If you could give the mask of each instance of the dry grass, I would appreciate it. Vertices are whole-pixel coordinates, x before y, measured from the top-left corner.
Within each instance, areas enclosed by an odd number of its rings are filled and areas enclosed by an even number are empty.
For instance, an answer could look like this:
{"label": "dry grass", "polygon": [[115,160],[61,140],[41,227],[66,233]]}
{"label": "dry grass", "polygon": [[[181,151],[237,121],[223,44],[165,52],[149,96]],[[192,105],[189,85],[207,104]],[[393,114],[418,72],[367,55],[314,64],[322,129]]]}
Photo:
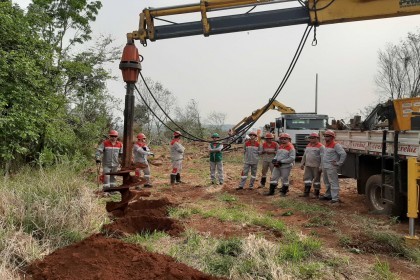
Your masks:
{"label": "dry grass", "polygon": [[9,279],[15,277],[17,272],[33,260],[43,257],[56,249],[78,241],[93,233],[98,232],[103,223],[107,220],[104,207],[98,203],[92,192],[96,185],[87,181],[70,165],[60,165],[53,168],[40,170],[27,169],[0,183],[0,226],[0,253],[2,257],[0,263],[0,271],[1,279]]}

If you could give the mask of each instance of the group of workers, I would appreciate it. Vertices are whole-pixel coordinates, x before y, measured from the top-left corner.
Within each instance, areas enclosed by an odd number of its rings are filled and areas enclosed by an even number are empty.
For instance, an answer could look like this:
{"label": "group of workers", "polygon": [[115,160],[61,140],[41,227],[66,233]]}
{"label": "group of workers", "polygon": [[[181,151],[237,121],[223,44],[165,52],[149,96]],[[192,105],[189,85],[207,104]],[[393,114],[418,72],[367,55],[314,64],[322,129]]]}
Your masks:
{"label": "group of workers", "polygon": [[[289,134],[285,133],[279,133],[279,144],[275,140],[272,133],[266,133],[264,143],[260,144],[257,140],[256,132],[249,132],[249,138],[244,144],[244,164],[239,185],[236,190],[244,190],[249,171],[251,175],[248,189],[253,190],[257,175],[258,165],[261,157],[262,169],[260,188],[266,187],[268,169],[271,171],[269,190],[265,195],[274,195],[280,179],[281,181],[280,195],[285,197],[289,190],[289,179],[291,170],[295,163],[296,153]],[[342,146],[335,141],[335,131],[327,130],[324,134],[325,146],[320,141],[319,133],[310,133],[309,141],[301,161],[301,168],[304,172],[303,180],[304,184],[303,197],[309,197],[312,186],[314,190],[314,196],[322,200],[329,200],[333,204],[339,202],[338,168],[345,162],[346,153]],[[123,153],[123,144],[117,140],[118,132],[112,129],[109,134],[109,138],[99,145],[96,152],[96,162],[103,164],[103,188],[109,188],[116,187],[116,181],[115,176],[106,174],[117,172],[119,164],[119,157]],[[212,184],[224,184],[224,178],[222,154],[223,146],[218,133],[214,133],[208,147],[210,167],[210,178]],[[143,133],[138,133],[136,142],[133,147],[133,164],[142,163],[142,168],[136,168],[136,176],[140,176],[142,170],[146,182],[144,187],[152,187],[150,180],[150,170],[147,158],[154,155],[147,146],[146,137]],[[170,146],[172,169],[170,176],[170,185],[181,183],[182,162],[184,157],[185,148],[181,143],[182,132],[174,131]],[[320,196],[321,180],[322,175],[326,189],[324,195]]]}
{"label": "group of workers", "polygon": [[[103,174],[103,187],[104,189],[116,187],[116,177],[113,173],[117,172],[120,164],[120,157],[123,152],[123,144],[118,139],[118,132],[115,130],[111,130],[108,135],[109,137],[98,146],[95,155],[97,164],[102,164]],[[154,156],[147,144],[145,134],[139,133],[137,136],[137,141],[133,146],[133,153],[132,157],[135,168],[135,176],[140,177],[142,171],[145,181],[144,187],[148,188],[152,187],[150,180],[150,169],[148,160],[148,156]],[[181,183],[181,178],[180,173],[182,169],[182,162],[185,149],[180,142],[182,134],[178,131],[174,131],[173,138],[170,144],[171,150],[172,171],[170,177],[171,184]],[[142,167],[137,167],[140,163]]]}
{"label": "group of workers", "polygon": [[[256,133],[252,132],[249,135],[250,139],[244,143],[244,165],[241,176],[241,180],[237,190],[243,190],[245,185],[249,171],[251,171],[251,177],[248,189],[252,190],[255,182],[260,155],[262,158],[262,173],[260,187],[265,187],[268,169],[271,171],[271,176],[269,190],[265,195],[274,195],[280,179],[282,184],[279,192],[281,196],[286,196],[289,190],[289,179],[291,170],[295,162],[296,156],[296,152],[291,140],[290,134],[284,133],[279,134],[279,144],[273,141],[274,137],[271,133],[267,133],[263,144],[258,143]],[[346,157],[346,153],[341,144],[335,142],[335,132],[331,130],[327,130],[323,135],[325,140],[325,145],[320,143],[320,137],[318,133],[311,133],[309,136],[309,142],[305,149],[301,162],[301,169],[304,170],[304,189],[302,197],[309,197],[312,185],[314,189],[314,196],[322,200],[328,200],[333,204],[339,203],[339,190],[338,171],[339,167],[343,165]],[[321,174],[323,174],[323,178],[326,189],[324,195],[320,196],[321,181],[320,183]]]}

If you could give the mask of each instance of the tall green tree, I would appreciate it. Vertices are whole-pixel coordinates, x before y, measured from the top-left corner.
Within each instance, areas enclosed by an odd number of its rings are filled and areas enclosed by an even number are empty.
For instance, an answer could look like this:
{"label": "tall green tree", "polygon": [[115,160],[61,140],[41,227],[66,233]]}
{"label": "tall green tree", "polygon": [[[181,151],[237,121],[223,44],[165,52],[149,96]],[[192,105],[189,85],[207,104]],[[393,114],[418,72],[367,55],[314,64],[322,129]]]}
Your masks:
{"label": "tall green tree", "polygon": [[[39,147],[40,152],[45,149],[51,150],[55,153],[61,153],[66,150],[74,150],[71,143],[77,141],[82,153],[87,155],[95,142],[100,139],[104,132],[114,125],[112,112],[113,108],[117,103],[108,92],[106,86],[106,81],[114,78],[106,68],[107,63],[114,61],[118,58],[119,51],[112,46],[113,40],[109,37],[99,38],[93,46],[87,49],[84,48],[91,39],[92,31],[90,25],[96,18],[102,5],[100,1],[72,0],[35,0],[29,5],[27,16],[33,28],[46,42],[52,46],[54,58],[55,70],[53,74],[57,82],[55,90],[57,94],[65,97],[65,114],[61,116],[54,122],[50,123],[42,137],[44,145]],[[68,128],[62,133],[53,133],[63,127]]]}
{"label": "tall green tree", "polygon": [[88,156],[96,143],[106,130],[114,125],[114,119],[111,113],[113,104],[117,104],[108,93],[105,85],[107,80],[114,78],[106,68],[107,64],[117,59],[117,51],[112,45],[112,39],[108,37],[99,38],[94,47],[86,49],[91,37],[90,23],[94,21],[101,6],[100,1],[71,0],[73,1],[35,0],[29,5],[27,14],[16,5],[12,6],[11,1],[0,1],[0,110],[1,115],[0,124],[2,143],[0,147],[0,168],[10,169],[12,163],[19,164],[23,162],[40,161],[50,154],[50,161],[54,161],[63,156],[73,156],[81,153]]}
{"label": "tall green tree", "polygon": [[39,143],[39,136],[42,130],[51,119],[51,114],[63,105],[63,99],[53,93],[54,82],[48,74],[54,69],[52,52],[49,44],[42,40],[32,29],[24,13],[18,6],[14,6],[9,2],[0,2],[0,113],[0,129],[1,133],[0,160],[4,169],[9,170],[13,162],[24,159],[31,160],[34,156],[33,151]]}

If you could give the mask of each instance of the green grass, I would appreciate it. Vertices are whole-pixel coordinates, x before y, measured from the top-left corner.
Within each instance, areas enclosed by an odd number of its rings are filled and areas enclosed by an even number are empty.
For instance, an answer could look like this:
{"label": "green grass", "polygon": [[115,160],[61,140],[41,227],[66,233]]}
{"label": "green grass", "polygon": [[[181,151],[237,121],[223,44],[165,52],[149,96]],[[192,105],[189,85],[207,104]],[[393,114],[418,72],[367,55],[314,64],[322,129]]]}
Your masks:
{"label": "green grass", "polygon": [[385,261],[382,262],[378,257],[372,269],[372,272],[369,278],[370,279],[392,280],[394,280],[398,278],[391,272],[389,263]]}
{"label": "green grass", "polygon": [[134,244],[141,245],[147,249],[148,251],[152,251],[152,252],[156,250],[155,246],[161,239],[170,237],[169,236],[169,235],[164,232],[159,231],[156,231],[152,232],[144,232],[140,234],[131,235],[127,237],[123,238],[123,241]]}
{"label": "green grass", "polygon": [[220,221],[229,222],[233,222],[245,224],[254,225],[260,226],[275,230],[282,231],[286,228],[283,222],[270,216],[266,214],[262,214],[258,213],[255,209],[246,205],[238,204],[231,204],[226,206],[220,205],[216,205],[210,209],[205,209],[204,207],[198,210],[200,215],[205,218],[211,217],[219,219]]}
{"label": "green grass", "polygon": [[284,242],[279,256],[280,259],[295,262],[300,262],[304,260],[313,255],[321,249],[321,242],[317,239],[312,237],[308,237],[304,239],[293,238],[293,240],[286,242]]}
{"label": "green grass", "polygon": [[321,206],[317,204],[313,204],[296,200],[289,198],[284,198],[286,199],[277,200],[273,202],[273,204],[281,208],[286,209],[290,209],[301,212],[305,214],[323,214],[324,216],[328,216],[332,215],[332,213],[330,209],[324,206]]}
{"label": "green grass", "polygon": [[218,199],[223,202],[236,202],[238,199],[234,196],[227,193],[223,193],[223,194],[218,195]]}
{"label": "green grass", "polygon": [[199,214],[201,212],[197,209],[188,207],[172,207],[168,208],[169,217],[176,219],[187,219],[191,217],[191,216],[195,214]]}
{"label": "green grass", "polygon": [[327,227],[335,225],[335,222],[330,219],[330,217],[326,217],[325,215],[321,216],[315,216],[310,218],[307,223],[304,224],[305,227]]}

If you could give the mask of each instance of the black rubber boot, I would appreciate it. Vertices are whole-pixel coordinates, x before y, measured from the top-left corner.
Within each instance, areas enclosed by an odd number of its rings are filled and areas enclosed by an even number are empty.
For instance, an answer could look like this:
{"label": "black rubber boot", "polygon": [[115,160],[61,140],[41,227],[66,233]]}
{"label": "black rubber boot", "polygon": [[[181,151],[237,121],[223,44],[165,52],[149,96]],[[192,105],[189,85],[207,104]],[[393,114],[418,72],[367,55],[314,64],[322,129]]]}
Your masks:
{"label": "black rubber boot", "polygon": [[315,198],[319,198],[320,192],[320,190],[319,189],[315,189],[314,192],[314,194]]}
{"label": "black rubber boot", "polygon": [[311,186],[312,185],[305,185],[304,193],[298,196],[301,197],[309,197]]}
{"label": "black rubber boot", "polygon": [[175,182],[176,184],[183,183],[181,180],[181,178],[180,173],[177,173],[176,176],[176,181]]}
{"label": "black rubber boot", "polygon": [[260,183],[260,188],[261,188],[265,187],[266,179],[266,177],[262,177]]}
{"label": "black rubber boot", "polygon": [[286,195],[289,190],[289,186],[283,185],[280,191],[280,195],[284,197],[285,195],[286,197]]}
{"label": "black rubber boot", "polygon": [[270,188],[268,193],[264,193],[266,194],[264,195],[271,196],[275,194],[275,190],[277,186],[276,184],[270,184]]}
{"label": "black rubber boot", "polygon": [[176,180],[176,175],[172,174],[170,176],[170,184],[173,185],[175,184]]}

